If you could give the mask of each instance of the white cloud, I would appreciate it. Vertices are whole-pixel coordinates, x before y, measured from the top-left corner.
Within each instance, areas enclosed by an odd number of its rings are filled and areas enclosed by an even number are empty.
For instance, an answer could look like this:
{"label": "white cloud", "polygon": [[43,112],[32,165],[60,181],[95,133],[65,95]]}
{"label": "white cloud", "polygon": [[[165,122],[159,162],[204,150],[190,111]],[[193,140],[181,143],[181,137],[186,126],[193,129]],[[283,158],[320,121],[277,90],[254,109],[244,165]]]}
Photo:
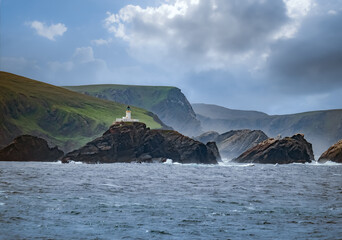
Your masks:
{"label": "white cloud", "polygon": [[286,6],[283,1],[267,0],[234,1],[216,0],[206,1],[180,0],[167,1],[156,7],[149,7],[143,8],[139,6],[127,5],[116,14],[109,13],[104,23],[110,33],[114,33],[115,37],[120,38],[129,43],[130,53],[138,59],[147,62],[159,64],[169,67],[173,65],[202,69],[221,68],[248,61],[256,55],[262,55],[276,32],[288,23],[289,19],[286,12]]}
{"label": "white cloud", "polygon": [[28,23],[30,27],[36,30],[37,34],[46,38],[50,40],[55,40],[56,35],[57,36],[61,36],[67,31],[67,27],[63,24],[62,23],[52,24],[49,26],[48,27],[45,23],[37,21],[33,21],[33,22]]}

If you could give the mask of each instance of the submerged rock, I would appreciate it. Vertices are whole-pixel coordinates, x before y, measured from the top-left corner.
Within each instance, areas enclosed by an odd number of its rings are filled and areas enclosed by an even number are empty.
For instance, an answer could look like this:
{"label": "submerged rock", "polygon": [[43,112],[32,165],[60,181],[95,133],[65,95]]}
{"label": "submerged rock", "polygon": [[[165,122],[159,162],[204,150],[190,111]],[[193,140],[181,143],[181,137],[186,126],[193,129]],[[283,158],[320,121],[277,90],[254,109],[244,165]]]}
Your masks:
{"label": "submerged rock", "polygon": [[312,147],[311,143],[308,143],[305,139],[303,134],[297,134],[291,137],[286,137],[282,139],[275,139],[271,138],[266,140],[251,148],[233,160],[234,162],[245,163],[252,163],[279,164],[300,163],[311,162],[314,158]]}
{"label": "submerged rock", "polygon": [[50,148],[45,140],[41,138],[29,135],[22,135],[16,138],[15,138],[13,142],[6,147],[0,150],[0,161],[33,161],[46,162],[57,161],[63,157],[64,153],[56,147]]}
{"label": "submerged rock", "polygon": [[259,143],[269,138],[265,133],[259,130],[251,130],[246,129],[242,130],[234,130],[221,134],[217,134],[219,133],[213,131],[207,132],[195,138],[204,143],[211,141],[216,142],[217,146],[222,157],[231,159],[241,154],[250,148],[255,146]]}
{"label": "submerged rock", "polygon": [[126,162],[162,162],[171,159],[175,162],[184,163],[216,164],[220,157],[215,143],[208,143],[207,145],[192,139],[172,130],[149,130],[144,123],[138,122],[120,122],[113,125],[100,137],[88,143],[84,147],[69,153],[63,158],[63,162],[67,162],[71,160],[89,163],[103,163]]}
{"label": "submerged rock", "polygon": [[328,161],[334,161],[332,162],[342,163],[342,140],[341,140],[336,143],[337,144],[332,145],[329,149],[322,154],[318,160],[319,163],[324,163]]}

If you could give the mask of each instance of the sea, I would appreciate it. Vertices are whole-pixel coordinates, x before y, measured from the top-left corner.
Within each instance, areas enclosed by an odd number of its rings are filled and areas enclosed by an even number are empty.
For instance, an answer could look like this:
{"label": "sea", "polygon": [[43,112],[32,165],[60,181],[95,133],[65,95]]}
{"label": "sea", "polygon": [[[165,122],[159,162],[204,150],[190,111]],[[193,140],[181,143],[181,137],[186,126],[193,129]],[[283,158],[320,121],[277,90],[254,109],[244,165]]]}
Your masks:
{"label": "sea", "polygon": [[0,162],[0,239],[171,239],[329,239],[342,239],[342,165],[334,163],[318,164],[314,163],[308,164],[273,165],[251,164],[236,164],[226,161],[218,165],[174,164],[171,160],[164,164],[129,164],[125,163],[103,164],[73,164],[26,162]]}

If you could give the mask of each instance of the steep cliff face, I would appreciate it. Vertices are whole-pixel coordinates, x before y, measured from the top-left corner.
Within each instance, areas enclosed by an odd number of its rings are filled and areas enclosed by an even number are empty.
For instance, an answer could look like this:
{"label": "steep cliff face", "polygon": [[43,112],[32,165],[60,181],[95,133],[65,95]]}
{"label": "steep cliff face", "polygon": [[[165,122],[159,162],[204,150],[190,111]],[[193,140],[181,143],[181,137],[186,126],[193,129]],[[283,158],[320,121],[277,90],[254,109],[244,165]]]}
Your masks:
{"label": "steep cliff face", "polygon": [[[43,138],[47,140],[49,144],[56,145],[65,151],[69,151],[73,149],[78,148],[96,137],[101,135],[112,123],[115,118],[123,116],[127,106],[117,103],[100,99],[71,91],[66,89],[30,79],[10,73],[0,72],[0,149],[6,146],[16,137],[20,135],[27,134]],[[134,118],[138,118],[152,128],[158,128],[165,127],[156,115],[143,109],[133,108],[132,110]]]}
{"label": "steep cliff face", "polygon": [[318,162],[323,163],[328,162],[326,161],[331,161],[339,163],[342,163],[342,140],[339,141],[333,145],[326,151],[322,154],[318,160]]}
{"label": "steep cliff face", "polygon": [[205,131],[216,131],[221,133],[229,130],[246,129],[257,129],[261,130],[271,137],[276,137],[279,135],[286,136],[290,136],[299,132],[305,134],[308,141],[312,143],[316,155],[320,155],[324,151],[333,144],[342,138],[342,109],[336,110],[316,111],[285,115],[268,115],[264,113],[255,111],[250,111],[234,110],[214,105],[202,104],[192,104],[193,108],[198,118],[201,122],[202,128]]}
{"label": "steep cliff face", "polygon": [[179,88],[172,87],[152,86],[112,85],[88,85],[86,86],[70,86],[64,87],[70,90],[93,96],[99,98],[139,107],[149,110],[158,115],[159,118],[167,125],[187,136],[195,136],[201,133],[200,121],[196,119],[196,115],[193,110],[191,105]]}
{"label": "steep cliff face", "polygon": [[50,148],[47,143],[44,139],[33,136],[27,135],[23,135],[14,139],[12,143],[6,147],[0,150],[0,161],[33,161],[46,162],[57,161],[63,157],[64,153],[56,147]]}
{"label": "steep cliff face", "polygon": [[162,162],[171,159],[176,162],[186,163],[216,164],[220,158],[215,143],[209,143],[206,145],[192,139],[172,130],[149,130],[144,123],[136,122],[121,122],[113,125],[100,137],[88,143],[84,147],[69,153],[64,157],[63,162],[67,162],[71,160],[89,163],[103,163],[126,162]]}
{"label": "steep cliff face", "polygon": [[303,134],[297,134],[291,137],[286,137],[282,139],[273,139],[275,138],[268,139],[249,149],[238,157],[232,160],[241,163],[247,163],[278,164],[300,163],[311,162],[314,158],[312,149],[312,145],[306,141]]}
{"label": "steep cliff face", "polygon": [[268,139],[267,135],[263,132],[259,130],[251,130],[246,129],[242,130],[234,130],[221,134],[211,131],[212,132],[207,132],[195,138],[204,143],[211,141],[216,142],[217,146],[222,157],[225,158],[231,159],[236,157],[250,148],[255,146],[259,143],[267,139]]}

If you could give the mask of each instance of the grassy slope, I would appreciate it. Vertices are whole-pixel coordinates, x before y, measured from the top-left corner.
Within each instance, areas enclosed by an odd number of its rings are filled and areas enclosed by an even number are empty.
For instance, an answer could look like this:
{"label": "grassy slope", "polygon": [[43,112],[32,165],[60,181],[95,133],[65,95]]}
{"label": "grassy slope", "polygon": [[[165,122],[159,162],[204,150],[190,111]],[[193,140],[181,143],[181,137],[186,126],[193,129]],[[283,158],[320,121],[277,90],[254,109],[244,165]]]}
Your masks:
{"label": "grassy slope", "polygon": [[[66,150],[78,147],[100,135],[109,127],[115,118],[124,116],[126,106],[110,101],[103,100],[82,94],[74,92],[58,87],[5,72],[0,72],[0,143],[2,146],[6,144],[19,134],[32,134],[44,137]],[[154,120],[150,113],[143,109],[132,107],[132,117],[137,118],[144,122],[151,128],[161,128],[160,124]]]}
{"label": "grassy slope", "polygon": [[67,89],[78,92],[82,93],[86,93],[89,95],[95,96],[97,94],[101,94],[101,98],[104,98],[109,100],[113,100],[113,91],[117,90],[124,91],[128,92],[128,96],[130,97],[130,101],[133,106],[139,106],[145,109],[152,109],[153,106],[166,99],[170,90],[175,87],[163,86],[148,86],[128,85],[106,84],[101,85],[94,85],[72,86],[66,86]]}

